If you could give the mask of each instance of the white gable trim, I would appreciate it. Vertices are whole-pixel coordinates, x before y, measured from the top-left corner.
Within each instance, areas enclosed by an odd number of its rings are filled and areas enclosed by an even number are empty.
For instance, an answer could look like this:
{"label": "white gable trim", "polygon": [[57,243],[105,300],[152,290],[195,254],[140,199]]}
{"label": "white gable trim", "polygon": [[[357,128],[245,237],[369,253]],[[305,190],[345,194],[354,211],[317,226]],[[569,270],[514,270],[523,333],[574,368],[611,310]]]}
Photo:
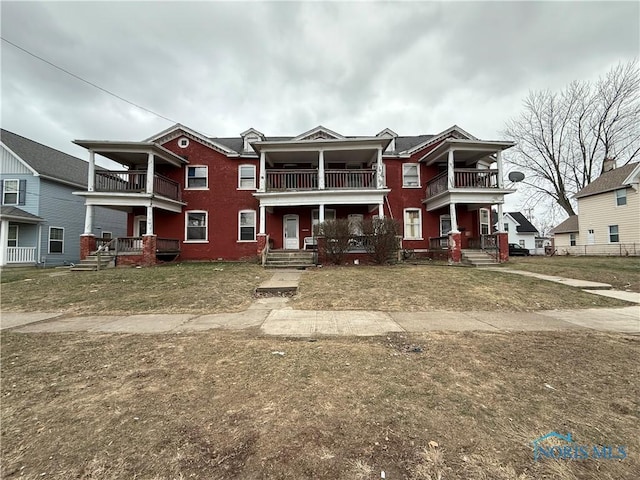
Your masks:
{"label": "white gable trim", "polygon": [[9,148],[4,142],[0,142],[0,145],[8,152],[14,157],[29,171],[35,176],[39,176],[40,174],[32,167],[18,155]]}
{"label": "white gable trim", "polygon": [[467,139],[472,140],[480,140],[467,132],[456,125],[453,126],[432,137],[432,138],[410,149],[401,153],[407,153],[411,154],[437,142],[445,138],[451,134],[455,132],[459,133]]}
{"label": "white gable trim", "polygon": [[638,188],[638,184],[640,180],[640,162],[638,162],[636,166],[633,170],[625,179],[622,183],[622,186],[630,186],[637,190]]}
{"label": "white gable trim", "polygon": [[393,138],[399,137],[398,136],[398,134],[390,129],[388,128],[386,128],[374,136],[378,137],[386,135],[390,136]]}
{"label": "white gable trim", "polygon": [[228,156],[238,156],[238,153],[220,144],[215,142],[201,134],[191,129],[180,124],[176,124],[155,135],[144,140],[146,142],[154,142],[160,144],[174,139],[182,135],[201,143]]}
{"label": "white gable trim", "polygon": [[344,139],[345,137],[338,133],[326,128],[320,125],[312,129],[303,133],[292,139],[292,141],[299,141],[317,133],[324,133],[334,139]]}
{"label": "white gable trim", "polygon": [[258,135],[260,138],[264,140],[265,138],[264,134],[261,132],[252,127],[239,134],[241,135],[240,136],[244,138],[246,136],[253,133],[254,134]]}

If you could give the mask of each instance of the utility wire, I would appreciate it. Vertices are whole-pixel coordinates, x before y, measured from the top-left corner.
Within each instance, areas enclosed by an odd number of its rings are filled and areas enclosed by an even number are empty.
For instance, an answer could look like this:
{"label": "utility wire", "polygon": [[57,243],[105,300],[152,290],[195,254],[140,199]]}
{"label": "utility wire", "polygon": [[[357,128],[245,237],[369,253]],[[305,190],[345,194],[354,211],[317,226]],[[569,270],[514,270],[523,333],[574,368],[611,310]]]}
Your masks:
{"label": "utility wire", "polygon": [[114,93],[63,68],[37,55],[14,43],[0,36],[0,39],[27,54],[61,71],[81,81],[110,95],[135,107],[145,111],[158,117],[173,123],[180,123],[170,118],[169,118],[140,105],[126,99],[121,96]]}

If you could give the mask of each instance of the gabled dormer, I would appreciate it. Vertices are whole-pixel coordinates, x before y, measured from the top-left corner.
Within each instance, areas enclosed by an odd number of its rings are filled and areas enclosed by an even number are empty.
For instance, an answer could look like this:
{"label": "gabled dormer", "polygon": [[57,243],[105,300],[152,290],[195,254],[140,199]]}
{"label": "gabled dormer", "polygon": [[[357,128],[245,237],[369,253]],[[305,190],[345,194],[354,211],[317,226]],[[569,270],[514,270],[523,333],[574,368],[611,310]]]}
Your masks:
{"label": "gabled dormer", "polygon": [[245,131],[240,134],[242,138],[243,142],[243,153],[253,153],[253,149],[251,145],[253,142],[266,140],[264,134],[253,128],[249,128],[249,129]]}
{"label": "gabled dormer", "polygon": [[378,137],[391,137],[392,140],[391,140],[389,144],[385,150],[385,154],[386,153],[394,152],[396,149],[396,142],[395,140],[398,136],[398,134],[388,128],[386,128],[380,132],[375,136]]}
{"label": "gabled dormer", "polygon": [[320,125],[308,131],[303,133],[296,137],[291,140],[296,141],[305,141],[323,139],[344,139],[345,137],[338,133],[324,127]]}

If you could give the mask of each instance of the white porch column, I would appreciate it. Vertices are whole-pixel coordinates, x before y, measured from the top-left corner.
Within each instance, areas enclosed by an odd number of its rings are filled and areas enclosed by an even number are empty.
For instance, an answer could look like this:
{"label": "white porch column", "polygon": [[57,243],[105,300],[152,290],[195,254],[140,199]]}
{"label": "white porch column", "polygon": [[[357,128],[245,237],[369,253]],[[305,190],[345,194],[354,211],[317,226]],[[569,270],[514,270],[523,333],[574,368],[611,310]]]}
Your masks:
{"label": "white porch column", "polygon": [[[154,188],[154,157],[153,153],[148,153],[147,177],[146,188],[146,194],[153,194]],[[147,219],[147,224],[149,221]],[[149,218],[149,215],[146,217]],[[149,230],[146,231],[149,233]]]}
{"label": "white porch column", "polygon": [[6,253],[8,245],[8,236],[9,224],[8,220],[2,220],[0,223],[0,266],[5,266],[6,264],[7,257]]}
{"label": "white porch column", "polygon": [[259,192],[266,192],[266,159],[265,152],[261,151],[260,154],[259,171],[260,169],[259,182]]}
{"label": "white porch column", "polygon": [[381,189],[385,187],[384,183],[384,174],[382,156],[382,148],[378,148],[377,154],[376,167],[376,183],[377,189]]}
{"label": "white porch column", "polygon": [[[455,187],[455,174],[454,170],[455,166],[454,159],[454,150],[450,149],[448,153],[448,174],[447,189],[450,190]],[[453,220],[453,214],[452,216],[452,222]]]}
{"label": "white porch column", "polygon": [[504,233],[504,228],[503,209],[503,205],[501,204],[497,204],[497,209],[498,227],[497,229],[498,233]]}
{"label": "white porch column", "polygon": [[319,223],[321,223],[325,221],[325,206],[324,204],[320,204],[319,207],[319,213],[318,217]]}
{"label": "white porch column", "polygon": [[153,206],[147,206],[146,209],[146,235],[154,235],[154,231],[153,212]]}
{"label": "white porch column", "polygon": [[503,179],[503,174],[502,155],[502,151],[500,150],[496,153],[497,169],[497,184],[498,188],[502,189],[503,187],[504,180]]}
{"label": "white porch column", "polygon": [[319,154],[318,181],[318,188],[322,190],[323,189],[325,189],[325,171],[324,158],[324,154],[323,150],[319,150]]}
{"label": "white porch column", "polygon": [[88,179],[88,191],[92,193],[95,189],[95,154],[93,150],[90,150],[89,153]]}
{"label": "white porch column", "polygon": [[93,225],[94,209],[93,205],[86,205],[85,210],[85,221],[84,234],[87,235],[92,235],[93,233]]}
{"label": "white porch column", "polygon": [[259,234],[265,234],[266,232],[266,209],[264,205],[260,205],[259,208]]}
{"label": "white porch column", "polygon": [[380,203],[378,206],[378,217],[380,218],[384,218],[384,203]]}
{"label": "white porch column", "polygon": [[451,229],[451,233],[459,233],[457,219],[456,208],[456,204],[451,202],[450,207],[450,211]]}

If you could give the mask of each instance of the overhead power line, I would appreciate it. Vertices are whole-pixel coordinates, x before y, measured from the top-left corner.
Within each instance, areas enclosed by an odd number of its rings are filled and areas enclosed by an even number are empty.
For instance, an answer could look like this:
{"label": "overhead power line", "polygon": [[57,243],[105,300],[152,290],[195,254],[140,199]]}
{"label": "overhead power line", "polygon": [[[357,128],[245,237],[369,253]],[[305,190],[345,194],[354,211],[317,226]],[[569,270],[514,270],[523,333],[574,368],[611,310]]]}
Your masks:
{"label": "overhead power line", "polygon": [[21,51],[55,68],[85,83],[126,103],[158,117],[173,123],[180,123],[172,119],[147,108],[129,100],[98,85],[79,76],[37,55],[14,43],[0,36],[0,39]]}

